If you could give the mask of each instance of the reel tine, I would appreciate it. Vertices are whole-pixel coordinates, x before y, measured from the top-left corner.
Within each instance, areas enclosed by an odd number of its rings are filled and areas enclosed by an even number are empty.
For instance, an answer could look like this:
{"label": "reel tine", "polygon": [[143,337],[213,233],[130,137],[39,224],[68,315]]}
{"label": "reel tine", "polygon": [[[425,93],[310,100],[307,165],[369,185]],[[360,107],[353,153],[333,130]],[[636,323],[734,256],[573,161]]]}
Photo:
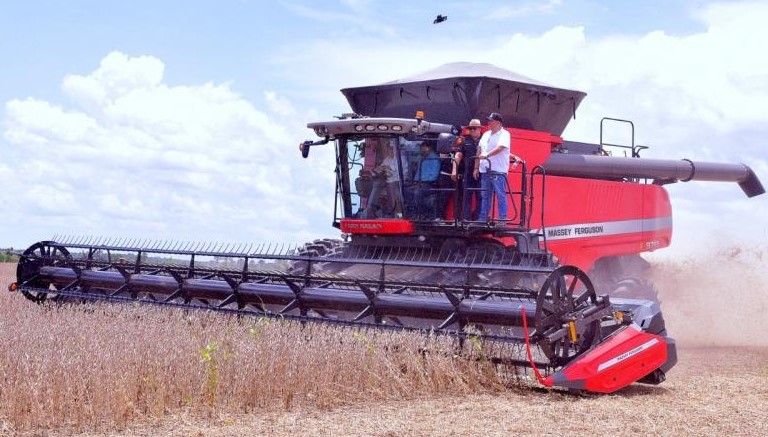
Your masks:
{"label": "reel tine", "polygon": [[203,253],[209,253],[210,243],[212,242],[208,241],[206,242],[202,242],[202,244],[200,250]]}

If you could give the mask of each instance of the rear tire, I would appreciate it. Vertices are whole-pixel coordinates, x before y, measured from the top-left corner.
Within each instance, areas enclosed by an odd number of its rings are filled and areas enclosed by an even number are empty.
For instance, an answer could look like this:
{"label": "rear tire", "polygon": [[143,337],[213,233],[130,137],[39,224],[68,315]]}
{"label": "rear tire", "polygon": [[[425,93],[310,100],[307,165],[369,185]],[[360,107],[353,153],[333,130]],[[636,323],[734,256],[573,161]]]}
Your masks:
{"label": "rear tire", "polygon": [[[313,240],[296,249],[295,255],[316,258],[322,258],[329,257],[340,254],[345,244],[342,240],[326,238],[322,239]],[[292,261],[287,270],[289,274],[294,274],[301,275],[307,273],[307,261]],[[325,263],[312,261],[311,266],[314,273],[324,272],[325,273],[331,273],[326,270],[335,270],[326,265],[334,263]]]}

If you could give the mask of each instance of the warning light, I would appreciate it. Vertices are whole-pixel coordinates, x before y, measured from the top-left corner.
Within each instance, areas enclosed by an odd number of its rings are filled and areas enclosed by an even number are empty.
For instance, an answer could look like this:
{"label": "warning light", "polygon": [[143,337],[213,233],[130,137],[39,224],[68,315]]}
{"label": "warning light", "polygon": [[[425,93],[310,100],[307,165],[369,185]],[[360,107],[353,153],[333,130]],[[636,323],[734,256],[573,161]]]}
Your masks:
{"label": "warning light", "polygon": [[424,111],[418,110],[420,111],[416,111],[416,113],[415,118],[418,120],[422,120],[425,118],[425,114]]}
{"label": "warning light", "polygon": [[9,292],[13,292],[17,291],[18,287],[17,283],[15,282],[14,282],[9,285],[8,290]]}
{"label": "warning light", "polygon": [[623,323],[624,319],[624,313],[621,311],[614,311],[613,315],[615,320],[616,320],[620,323]]}

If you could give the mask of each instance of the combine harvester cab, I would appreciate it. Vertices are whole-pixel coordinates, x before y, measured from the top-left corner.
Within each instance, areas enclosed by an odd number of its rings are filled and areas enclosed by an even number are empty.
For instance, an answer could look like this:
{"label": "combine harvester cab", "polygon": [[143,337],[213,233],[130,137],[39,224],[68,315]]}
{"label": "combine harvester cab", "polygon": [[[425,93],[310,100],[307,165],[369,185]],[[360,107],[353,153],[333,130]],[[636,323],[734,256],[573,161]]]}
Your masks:
{"label": "combine harvester cab", "polygon": [[[333,225],[342,232],[343,240],[318,240],[288,252],[270,247],[214,247],[199,245],[170,246],[122,241],[59,238],[34,244],[21,255],[14,287],[35,302],[73,299],[127,301],[365,328],[412,331],[455,338],[458,351],[481,345],[484,355],[500,365],[529,367],[544,386],[609,393],[636,382],[659,384],[676,361],[675,341],[668,337],[653,285],[640,276],[645,264],[639,254],[671,244],[671,205],[662,184],[691,180],[737,181],[750,197],[765,191],[751,170],[744,165],[642,159],[632,144],[632,158],[608,157],[603,145],[568,142],[559,137],[585,95],[581,92],[557,88],[484,64],[452,64],[414,77],[380,85],[342,90],[355,113],[307,125],[321,139],[302,143],[301,152],[306,159],[312,147],[332,145],[336,152],[336,181]],[[523,159],[509,168],[505,193],[510,213],[499,218],[496,197],[487,220],[464,215],[464,199],[472,199],[479,189],[467,185],[467,178],[449,178],[455,150],[465,132],[461,126],[473,118],[485,119],[492,112],[501,113],[511,134],[513,151]],[[443,177],[426,180],[427,171],[439,170]]]}

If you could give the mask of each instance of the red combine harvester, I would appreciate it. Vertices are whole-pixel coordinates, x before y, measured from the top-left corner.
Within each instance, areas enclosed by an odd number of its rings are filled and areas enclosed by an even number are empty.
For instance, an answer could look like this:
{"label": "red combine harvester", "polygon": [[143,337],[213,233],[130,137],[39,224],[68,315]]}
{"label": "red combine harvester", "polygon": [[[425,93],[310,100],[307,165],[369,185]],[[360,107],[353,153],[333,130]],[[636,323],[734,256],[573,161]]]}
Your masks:
{"label": "red combine harvester", "polygon": [[[31,300],[70,299],[129,301],[378,329],[417,331],[456,337],[458,349],[481,345],[485,355],[501,365],[529,366],[543,385],[609,393],[635,382],[659,384],[676,361],[675,341],[668,337],[653,285],[642,276],[648,265],[639,254],[669,246],[672,232],[671,205],[663,184],[692,180],[737,182],[750,198],[765,192],[755,174],[746,165],[646,159],[639,156],[643,146],[594,144],[565,141],[560,136],[586,94],[544,84],[486,64],[457,63],[387,84],[342,90],[355,113],[307,125],[322,139],[301,144],[305,159],[313,146],[335,144],[336,198],[333,225],[341,230],[344,240],[320,239],[289,252],[269,247],[218,247],[67,238],[37,243],[22,253],[14,286]],[[481,219],[474,214],[480,193],[466,173],[450,178],[455,149],[468,133],[460,127],[474,117],[483,120],[493,112],[501,114],[512,139],[512,152],[522,159],[510,167],[504,192],[509,207],[507,217],[498,217],[497,198],[491,195],[491,214]],[[442,170],[436,179],[424,178],[426,168]],[[608,150],[622,147],[627,157],[610,156]],[[464,164],[471,169],[478,158],[466,155]],[[623,123],[634,129],[629,121],[604,119],[604,123]]]}

